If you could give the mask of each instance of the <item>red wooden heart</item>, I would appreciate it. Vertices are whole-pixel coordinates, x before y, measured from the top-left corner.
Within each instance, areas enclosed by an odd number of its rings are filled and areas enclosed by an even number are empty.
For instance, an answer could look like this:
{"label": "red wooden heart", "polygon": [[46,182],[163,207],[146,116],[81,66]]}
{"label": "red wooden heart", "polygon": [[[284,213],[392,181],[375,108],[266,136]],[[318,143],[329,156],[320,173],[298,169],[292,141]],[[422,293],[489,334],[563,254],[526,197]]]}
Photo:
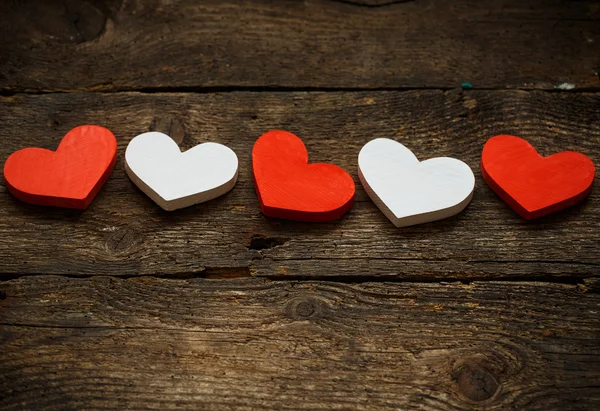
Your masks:
{"label": "red wooden heart", "polygon": [[355,192],[355,185],[352,177],[342,169],[334,165],[326,164],[308,164],[308,153],[302,141],[296,136],[288,132],[275,130],[266,133],[257,140],[253,148],[252,157],[254,177],[259,200],[263,214],[267,216],[301,221],[320,222],[330,221],[339,218],[351,208]]}
{"label": "red wooden heart", "polygon": [[33,204],[79,209],[87,208],[109,176],[116,162],[117,143],[113,134],[105,128],[91,125],[85,125],[73,129],[64,137],[55,152],[39,148],[26,148],[11,154],[4,165],[4,175],[8,189],[16,197],[25,202]]}
{"label": "red wooden heart", "polygon": [[590,192],[595,173],[595,168],[591,159],[581,153],[573,152],[563,152],[546,157],[542,157],[528,142],[518,137],[506,135],[501,135],[492,138],[486,142],[482,152],[481,169],[484,180],[492,189],[522,217],[529,220],[541,217],[573,205],[584,199]]}

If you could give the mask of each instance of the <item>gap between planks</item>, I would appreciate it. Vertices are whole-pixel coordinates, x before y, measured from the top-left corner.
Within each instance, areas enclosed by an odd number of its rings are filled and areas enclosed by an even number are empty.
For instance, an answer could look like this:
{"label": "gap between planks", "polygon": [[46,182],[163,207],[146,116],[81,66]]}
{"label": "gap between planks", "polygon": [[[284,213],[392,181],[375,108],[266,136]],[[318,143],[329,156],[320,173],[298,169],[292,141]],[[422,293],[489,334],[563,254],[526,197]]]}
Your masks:
{"label": "gap between planks", "polygon": [[349,93],[358,92],[370,92],[393,91],[399,92],[416,91],[448,91],[460,89],[467,92],[472,91],[537,91],[551,93],[595,93],[600,92],[600,87],[585,87],[570,89],[562,89],[558,88],[548,89],[529,87],[504,87],[490,88],[474,86],[468,89],[463,89],[459,84],[455,87],[372,87],[291,87],[269,86],[225,86],[209,87],[195,86],[173,87],[153,87],[131,88],[126,87],[115,89],[109,84],[101,84],[90,88],[74,89],[18,89],[8,88],[0,89],[0,97],[10,97],[21,94],[31,95],[65,94],[88,93],[108,94],[131,93],[154,94],[171,94],[186,93],[201,94],[247,92],[284,93],[329,92],[334,93],[345,92]]}
{"label": "gap between planks", "polygon": [[418,0],[392,0],[376,2],[372,4],[368,2],[364,2],[359,0],[329,0],[330,2],[344,4],[357,7],[374,9],[377,8],[381,8],[393,6],[408,3],[415,2]]}
{"label": "gap between planks", "polygon": [[549,276],[545,277],[510,276],[489,278],[485,277],[479,277],[463,279],[457,277],[437,278],[412,278],[408,279],[396,278],[385,278],[373,276],[323,276],[279,275],[254,277],[249,267],[218,267],[216,268],[208,268],[199,272],[195,272],[172,274],[150,274],[129,275],[85,274],[81,275],[71,274],[54,274],[42,273],[10,274],[0,273],[0,283],[15,280],[26,277],[57,277],[77,279],[85,279],[106,277],[121,280],[147,280],[158,279],[178,282],[198,279],[203,280],[226,281],[236,281],[246,279],[253,279],[265,282],[302,282],[306,283],[315,282],[349,284],[385,283],[406,284],[433,284],[448,285],[455,284],[470,285],[474,283],[492,283],[535,284],[539,285],[552,284],[577,285],[585,288],[589,288],[590,292],[600,292],[600,277],[593,276],[587,277],[564,276],[560,277]]}

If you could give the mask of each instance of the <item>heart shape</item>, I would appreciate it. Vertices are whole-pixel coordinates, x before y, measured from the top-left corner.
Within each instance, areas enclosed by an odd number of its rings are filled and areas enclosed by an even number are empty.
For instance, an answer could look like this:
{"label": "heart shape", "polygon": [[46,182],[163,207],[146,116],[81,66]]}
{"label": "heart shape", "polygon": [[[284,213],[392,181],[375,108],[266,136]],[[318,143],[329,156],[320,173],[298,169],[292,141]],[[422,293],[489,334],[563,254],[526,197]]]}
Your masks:
{"label": "heart shape", "polygon": [[471,200],[475,183],[473,172],[468,165],[457,159],[445,157],[433,158],[420,162],[412,152],[398,141],[382,138],[369,141],[361,150],[358,159],[359,178],[369,196],[380,209],[397,228],[434,221],[452,216],[463,210]]}
{"label": "heart shape", "polygon": [[25,202],[33,204],[78,209],[82,210],[87,208],[109,176],[116,162],[117,144],[114,135],[108,130],[100,126],[84,125],[73,129],[64,136],[56,151],[39,148],[26,148],[11,154],[4,165],[4,175],[8,189],[16,197]]}
{"label": "heart shape", "polygon": [[126,150],[125,159],[125,169],[130,178],[138,187],[164,210],[170,211],[186,207],[213,199],[222,195],[231,190],[237,181],[238,171],[238,159],[235,153],[229,148],[221,144],[211,142],[200,144],[182,153],[176,142],[167,135],[159,132],[149,132],[137,136],[131,140]]}
{"label": "heart shape", "polygon": [[252,153],[253,172],[259,201],[264,215],[272,217],[311,222],[323,222],[335,220],[347,212],[351,207],[354,199],[355,185],[351,176],[339,167],[329,164],[308,164],[308,153],[304,144],[300,138],[286,131],[275,130],[268,132],[259,138],[254,145]]}
{"label": "heart shape", "polygon": [[483,149],[481,163],[481,171],[484,179],[491,189],[505,201],[514,211],[527,220],[538,218],[558,211],[582,201],[590,193],[596,170],[591,159],[581,153],[566,151],[546,157],[541,156],[532,145],[522,138],[508,135],[498,135],[487,141]]}

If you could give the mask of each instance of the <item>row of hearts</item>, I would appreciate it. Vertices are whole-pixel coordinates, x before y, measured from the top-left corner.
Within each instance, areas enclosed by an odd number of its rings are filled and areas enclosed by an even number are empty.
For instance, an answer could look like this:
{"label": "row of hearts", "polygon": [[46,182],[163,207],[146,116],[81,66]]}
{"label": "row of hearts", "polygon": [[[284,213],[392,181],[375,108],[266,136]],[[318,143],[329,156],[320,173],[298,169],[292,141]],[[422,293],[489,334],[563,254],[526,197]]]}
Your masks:
{"label": "row of hearts", "polygon": [[[359,178],[369,196],[387,217],[398,227],[424,223],[452,216],[463,210],[471,200],[475,183],[473,172],[467,164],[454,158],[442,157],[419,161],[409,149],[395,141],[381,138],[370,141],[361,149],[358,159]],[[309,164],[307,151],[302,141],[292,133],[276,130],[265,134],[256,141],[252,153],[252,166],[260,206],[265,216],[305,221],[330,221],[340,217],[352,207],[355,191],[354,180],[341,168],[328,164]],[[74,128],[63,138],[56,152],[37,148],[27,148],[13,153],[5,163],[4,174],[8,189],[16,197],[28,203],[80,209],[87,208],[111,173],[115,164],[117,147],[114,135],[103,127],[87,125]],[[486,183],[524,219],[537,218],[570,206],[584,199],[590,192],[595,173],[594,165],[587,156],[574,152],[563,152],[544,158],[526,141],[518,137],[504,135],[490,138],[482,151],[481,170]],[[215,143],[201,144],[183,153],[169,136],[155,131],[139,135],[130,141],[125,153],[125,170],[137,186],[165,210],[174,210],[213,199],[231,190],[237,181],[238,159],[234,152],[226,146]]]}

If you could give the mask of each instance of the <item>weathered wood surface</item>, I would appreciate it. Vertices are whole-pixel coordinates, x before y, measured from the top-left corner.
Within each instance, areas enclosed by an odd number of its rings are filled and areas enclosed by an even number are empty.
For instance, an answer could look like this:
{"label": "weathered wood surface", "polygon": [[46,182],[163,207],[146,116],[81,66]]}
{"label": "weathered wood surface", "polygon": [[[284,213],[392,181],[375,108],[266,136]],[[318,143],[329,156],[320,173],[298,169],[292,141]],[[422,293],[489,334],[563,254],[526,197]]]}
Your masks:
{"label": "weathered wood surface", "polygon": [[[42,208],[17,202],[0,182],[0,409],[12,410],[119,409],[306,409],[372,410],[395,409],[534,409],[545,410],[600,409],[600,288],[597,277],[600,266],[600,194],[595,186],[588,200],[574,208],[535,222],[524,222],[493,194],[479,175],[480,150],[488,137],[505,132],[529,139],[544,156],[565,149],[578,150],[600,163],[600,4],[596,1],[498,0],[252,0],[9,0],[0,2],[0,163],[12,152],[31,145],[54,149],[65,132],[85,122],[109,127],[119,139],[118,166],[94,203],[86,212]],[[473,201],[464,212],[448,220],[397,230],[368,198],[357,179],[357,153],[365,143],[375,137],[397,138],[422,159],[430,155],[455,156],[473,167],[477,180]],[[347,216],[331,224],[305,224],[264,218],[259,208],[250,173],[250,152],[256,137],[273,128],[293,131],[305,141],[312,161],[334,162],[348,170],[357,184],[357,202]],[[215,201],[170,213],[161,210],[129,181],[122,166],[125,147],[133,137],[150,129],[168,133],[185,149],[209,140],[229,145],[240,158],[240,179],[233,191]],[[463,81],[483,90],[460,92]]]}
{"label": "weathered wood surface", "polygon": [[442,284],[367,283],[359,285],[322,282],[274,282],[254,279],[222,281],[95,277],[88,280],[36,275],[0,283],[0,343],[3,349],[0,358],[0,399],[3,410],[128,409],[183,409],[198,410],[253,409],[342,410],[425,409],[446,410],[469,409],[587,410],[600,408],[600,342],[598,314],[600,299],[595,279],[581,285],[516,282],[485,282]]}
{"label": "weathered wood surface", "polygon": [[[449,91],[298,93],[242,92],[207,94],[150,93],[19,95],[0,98],[0,162],[15,150],[28,146],[55,148],[63,134],[74,126],[87,123],[105,126],[117,135],[119,151],[116,169],[90,208],[83,213],[25,205],[6,192],[0,193],[0,271],[5,277],[23,274],[207,276],[263,276],[281,278],[395,278],[415,280],[509,278],[513,279],[562,277],[564,282],[597,275],[600,267],[600,193],[596,186],[587,201],[571,209],[535,222],[525,222],[505,205],[484,183],[479,172],[480,151],[487,138],[497,134],[515,134],[530,140],[545,156],[566,149],[581,151],[598,163],[600,159],[600,94],[509,91]],[[443,221],[400,229],[395,228],[368,198],[357,178],[357,153],[365,143],[376,136],[398,139],[419,156],[453,156],[466,162],[475,172],[477,178],[473,201],[462,214]],[[254,140],[271,128],[287,129],[304,139],[312,162],[334,162],[349,171],[357,183],[357,201],[350,213],[337,222],[324,224],[295,223],[266,218],[261,214],[251,177],[250,154]],[[239,182],[232,192],[211,202],[170,213],[161,210],[129,181],[122,166],[125,147],[134,136],[151,128],[173,133],[185,149],[207,140],[229,145],[240,159]]]}
{"label": "weathered wood surface", "polygon": [[469,0],[427,0],[405,1],[383,0],[257,0],[253,1],[193,0],[170,1],[82,0],[8,0],[0,2],[0,91],[105,90],[242,87],[325,88],[451,88],[467,81],[481,88],[531,88],[552,89],[565,82],[579,89],[600,89],[600,3],[592,0],[577,1],[511,0],[492,1]]}

